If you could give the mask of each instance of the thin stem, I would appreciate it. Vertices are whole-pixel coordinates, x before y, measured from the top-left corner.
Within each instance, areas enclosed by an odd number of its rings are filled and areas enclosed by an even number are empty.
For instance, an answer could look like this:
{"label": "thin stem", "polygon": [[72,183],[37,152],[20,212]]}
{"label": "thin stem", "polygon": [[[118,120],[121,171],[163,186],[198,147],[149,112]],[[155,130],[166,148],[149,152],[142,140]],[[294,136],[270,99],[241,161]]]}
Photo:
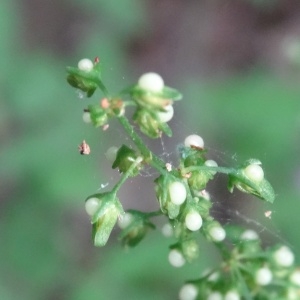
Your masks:
{"label": "thin stem", "polygon": [[182,169],[182,173],[188,173],[194,171],[206,170],[207,171],[213,171],[225,174],[231,174],[236,173],[236,170],[233,168],[219,167],[201,166],[192,166]]}
{"label": "thin stem", "polygon": [[121,123],[125,130],[141,153],[147,162],[147,160],[149,160],[149,164],[153,166],[155,168],[161,173],[167,173],[167,171],[163,168],[165,167],[165,163],[157,156],[151,151],[150,151],[136,132],[125,116],[119,116],[118,119],[120,123]]}
{"label": "thin stem", "polygon": [[155,211],[146,213],[144,214],[147,215],[149,217],[153,217],[163,215],[162,211],[161,210],[157,210],[159,211]]}
{"label": "thin stem", "polygon": [[116,194],[121,187],[131,174],[133,170],[137,165],[141,163],[143,159],[142,157],[138,157],[131,165],[128,170],[124,173],[122,175],[120,179],[117,183],[112,190],[113,191],[111,192]]}
{"label": "thin stem", "polygon": [[108,90],[101,80],[99,79],[97,79],[96,83],[103,93],[105,97],[109,99],[111,98],[110,94]]}

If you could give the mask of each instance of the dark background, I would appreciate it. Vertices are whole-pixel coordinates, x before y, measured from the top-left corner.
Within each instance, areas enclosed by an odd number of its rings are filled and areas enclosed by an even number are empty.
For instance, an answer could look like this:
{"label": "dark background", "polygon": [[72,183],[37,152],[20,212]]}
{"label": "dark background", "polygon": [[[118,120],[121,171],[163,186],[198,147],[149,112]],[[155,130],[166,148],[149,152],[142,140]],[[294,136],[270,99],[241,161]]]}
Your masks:
{"label": "dark background", "polygon": [[[104,249],[97,249],[92,246],[89,221],[84,211],[84,199],[108,182],[110,186],[118,179],[118,173],[112,171],[104,155],[107,147],[127,142],[122,130],[114,122],[106,133],[82,123],[82,110],[89,102],[101,97],[100,93],[92,100],[82,99],[66,83],[65,65],[76,65],[80,58],[99,56],[104,65],[104,80],[111,91],[115,92],[132,83],[143,73],[153,71],[160,73],[167,84],[180,90],[185,98],[175,105],[175,117],[170,123],[174,133],[173,139],[163,137],[165,150],[161,142],[146,141],[159,154],[170,154],[168,159],[175,163],[176,146],[190,133],[200,134],[204,139],[211,158],[226,166],[236,165],[251,157],[262,160],[266,176],[275,188],[277,197],[273,206],[237,192],[231,196],[226,190],[226,180],[219,175],[215,184],[210,184],[211,193],[216,202],[214,212],[221,222],[241,223],[262,232],[266,245],[275,242],[286,242],[299,256],[299,191],[300,171],[299,167],[300,91],[300,1],[219,0],[191,1],[168,0],[89,0],[85,1],[69,0],[40,1],[36,0],[13,0],[0,2],[0,136],[1,140],[0,173],[1,200],[0,205],[0,299],[90,299],[175,299],[181,284],[188,278],[196,278],[208,266],[213,266],[216,259],[213,249],[203,241],[199,261],[176,271],[167,262],[168,245],[173,241],[164,239],[158,231],[153,232],[135,249],[125,252],[117,241],[117,229]],[[152,188],[152,179],[144,177],[133,180],[123,187],[120,196],[125,208],[156,209],[157,205]],[[77,147],[85,138],[92,148],[91,156],[82,157],[78,154]],[[265,218],[264,213],[267,209],[273,211],[271,220]],[[163,222],[158,218],[158,229]]]}

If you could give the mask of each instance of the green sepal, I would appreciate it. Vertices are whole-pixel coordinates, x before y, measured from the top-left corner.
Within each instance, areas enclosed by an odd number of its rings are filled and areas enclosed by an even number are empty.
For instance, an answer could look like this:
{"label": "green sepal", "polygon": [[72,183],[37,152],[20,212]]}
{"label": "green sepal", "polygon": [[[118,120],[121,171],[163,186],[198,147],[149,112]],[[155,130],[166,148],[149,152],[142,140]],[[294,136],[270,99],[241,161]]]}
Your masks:
{"label": "green sepal", "polygon": [[99,63],[95,63],[93,68],[91,71],[87,72],[88,71],[83,71],[76,67],[67,67],[67,74],[68,72],[67,80],[70,85],[81,90],[87,94],[87,97],[91,97],[94,93],[98,86],[98,85],[102,86],[103,85],[101,79],[101,64]]}
{"label": "green sepal", "polygon": [[155,112],[148,109],[138,108],[134,114],[133,117],[134,122],[138,124],[140,128],[141,132],[142,132],[146,135],[151,138],[156,138],[160,137],[162,132],[164,132],[168,137],[172,136],[172,132],[169,126],[165,123],[160,122]]}
{"label": "green sepal", "polygon": [[191,188],[195,190],[204,190],[209,180],[213,179],[214,176],[211,171],[207,170],[201,170],[197,171],[193,171],[188,179],[188,183]]}
{"label": "green sepal", "polygon": [[170,176],[162,175],[160,176],[154,180],[155,184],[155,188],[156,196],[159,202],[161,211],[165,214],[168,214],[169,219],[174,219],[179,215],[180,211],[180,206],[175,204],[170,200],[169,191],[168,186],[175,180]]}
{"label": "green sepal", "polygon": [[119,234],[119,239],[122,240],[122,244],[126,246],[133,247],[137,245],[145,236],[149,228],[150,229],[155,229],[155,225],[149,221],[146,214],[143,213],[135,210],[129,210],[125,213],[129,213],[131,214],[133,218],[129,225],[121,231],[120,236]]}
{"label": "green sepal", "polygon": [[106,124],[107,124],[108,118],[108,116],[105,110],[99,105],[94,104],[88,106],[88,112],[90,113],[90,117],[93,125],[96,127],[102,126]]}
{"label": "green sepal", "polygon": [[117,198],[114,193],[108,193],[95,194],[87,198],[95,197],[99,199],[100,203],[99,207],[95,213],[92,217],[91,223],[93,224],[92,231],[92,236],[94,241],[94,245],[98,247],[104,246],[107,242],[109,238],[111,232],[117,221],[119,215],[124,212],[121,204]]}
{"label": "green sepal", "polygon": [[228,191],[233,192],[234,187],[238,188],[241,192],[249,193],[259,198],[268,202],[273,203],[275,198],[275,193],[272,186],[271,185],[266,179],[263,179],[259,182],[252,181],[247,178],[244,174],[244,173],[243,169],[239,169],[234,171],[229,174]]}
{"label": "green sepal", "polygon": [[183,161],[184,167],[195,166],[201,166],[205,164],[206,158],[205,153],[206,155],[207,150],[202,149],[198,149],[190,147],[181,146],[179,149],[180,154]]}
{"label": "green sepal", "polygon": [[197,242],[194,238],[190,238],[190,239],[183,240],[181,243],[181,250],[183,254],[183,255],[188,262],[191,262],[196,259],[199,255],[199,246]]}
{"label": "green sepal", "polygon": [[[125,145],[122,145],[117,152],[117,155],[115,160],[112,166],[113,169],[118,168],[121,173],[128,171],[128,170],[138,157],[137,153],[132,149]],[[138,175],[142,164],[138,164],[131,172],[130,176],[133,177]]]}
{"label": "green sepal", "polygon": [[178,91],[172,88],[168,87],[164,87],[161,92],[153,92],[145,90],[141,88],[137,85],[134,86],[127,90],[132,98],[141,107],[151,110],[160,110],[167,106],[167,105],[172,104],[174,100],[175,101],[179,100],[183,97],[182,96]]}

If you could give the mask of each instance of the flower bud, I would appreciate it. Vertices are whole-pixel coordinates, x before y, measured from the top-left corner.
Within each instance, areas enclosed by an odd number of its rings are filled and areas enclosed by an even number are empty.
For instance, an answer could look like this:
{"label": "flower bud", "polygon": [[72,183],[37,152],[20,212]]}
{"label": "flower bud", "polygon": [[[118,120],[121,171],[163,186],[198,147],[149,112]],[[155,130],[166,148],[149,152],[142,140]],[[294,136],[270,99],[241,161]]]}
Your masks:
{"label": "flower bud", "polygon": [[172,118],[174,114],[174,110],[172,105],[171,104],[164,107],[164,111],[159,111],[157,114],[158,119],[161,123],[165,123],[170,121]]}
{"label": "flower bud", "polygon": [[88,198],[85,202],[85,209],[87,213],[89,216],[93,216],[95,212],[96,212],[99,207],[101,203],[101,201],[100,199],[95,197],[90,197],[92,198]]}
{"label": "flower bud", "polygon": [[227,292],[224,297],[224,300],[239,300],[241,299],[240,296],[237,291],[233,290],[231,290]]}
{"label": "flower bud", "polygon": [[108,149],[107,150],[105,154],[107,160],[111,162],[114,162],[117,156],[117,151],[118,153],[119,148],[115,146],[113,146]]}
{"label": "flower bud", "polygon": [[226,236],[226,233],[224,229],[220,226],[216,226],[209,229],[209,234],[214,242],[220,242],[224,240]]}
{"label": "flower bud", "polygon": [[138,81],[138,86],[142,89],[152,92],[161,92],[164,87],[164,82],[162,78],[159,74],[151,72],[150,73],[146,73],[141,76]]}
{"label": "flower bud", "polygon": [[180,181],[175,181],[170,184],[168,188],[169,192],[170,199],[172,203],[176,205],[180,205],[184,203],[186,199],[187,194],[186,189],[183,183],[179,182]]}
{"label": "flower bud", "polygon": [[194,300],[196,299],[198,294],[198,290],[195,285],[191,284],[186,284],[180,289],[179,296],[179,300]]}
{"label": "flower bud", "polygon": [[94,65],[92,61],[89,59],[84,58],[86,59],[81,59],[78,63],[78,69],[82,71],[89,72],[93,69]]}
{"label": "flower bud", "polygon": [[186,137],[184,143],[186,147],[192,147],[202,149],[204,148],[204,143],[203,138],[197,135],[193,134],[194,135],[188,135],[190,136]]}
{"label": "flower bud", "polygon": [[164,224],[161,230],[163,235],[166,237],[170,237],[173,236],[174,232],[172,225],[169,223],[165,223],[167,224]]}
{"label": "flower bud", "polygon": [[262,181],[264,177],[264,173],[263,170],[259,164],[250,164],[244,169],[244,173],[251,181],[260,182]]}
{"label": "flower bud", "polygon": [[91,123],[92,123],[90,112],[86,111],[84,111],[82,118],[84,122],[88,124]]}
{"label": "flower bud", "polygon": [[278,266],[285,267],[289,267],[293,265],[294,261],[294,255],[292,251],[286,246],[281,246],[280,248],[276,250],[273,254],[273,258],[275,262]]}
{"label": "flower bud", "polygon": [[262,267],[256,271],[255,277],[255,281],[258,285],[263,286],[267,285],[271,283],[273,277],[272,273],[270,269],[266,267]]}
{"label": "flower bud", "polygon": [[185,259],[182,253],[177,249],[172,249],[169,253],[168,259],[170,264],[173,266],[178,268],[183,266],[185,263]]}
{"label": "flower bud", "polygon": [[300,270],[295,270],[292,274],[291,272],[290,278],[289,276],[290,282],[299,287],[300,287]]}
{"label": "flower bud", "polygon": [[223,297],[221,293],[216,291],[214,292],[212,292],[208,295],[207,300],[223,300]]}
{"label": "flower bud", "polygon": [[253,230],[246,230],[242,233],[241,238],[242,240],[246,240],[249,241],[254,240],[258,240],[259,238],[258,234]]}
{"label": "flower bud", "polygon": [[192,231],[196,231],[200,229],[203,223],[201,215],[196,211],[191,211],[189,212],[188,212],[185,218],[185,224],[188,229]]}

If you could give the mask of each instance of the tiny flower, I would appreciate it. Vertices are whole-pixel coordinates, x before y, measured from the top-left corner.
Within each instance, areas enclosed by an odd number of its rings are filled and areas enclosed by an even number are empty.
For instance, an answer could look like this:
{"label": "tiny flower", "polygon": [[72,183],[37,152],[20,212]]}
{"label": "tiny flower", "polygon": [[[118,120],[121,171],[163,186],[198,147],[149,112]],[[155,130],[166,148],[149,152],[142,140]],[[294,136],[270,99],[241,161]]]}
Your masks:
{"label": "tiny flower", "polygon": [[91,123],[92,123],[92,121],[91,116],[89,111],[84,111],[83,115],[82,116],[83,121],[88,124]]}
{"label": "tiny flower", "polygon": [[106,152],[105,155],[107,160],[111,162],[114,162],[117,156],[117,151],[118,153],[119,148],[115,146],[110,147]]}
{"label": "tiny flower", "polygon": [[164,106],[164,111],[159,111],[157,114],[159,121],[163,123],[169,122],[172,118],[174,114],[174,110],[172,105],[170,104],[165,107]]}
{"label": "tiny flower", "polygon": [[262,267],[256,271],[255,278],[255,282],[259,285],[264,286],[270,284],[272,280],[273,276],[273,275],[270,269],[266,267]]}
{"label": "tiny flower", "polygon": [[214,226],[210,228],[209,227],[209,232],[208,232],[210,236],[214,242],[220,242],[224,240],[226,236],[226,233],[224,229],[220,226]]}
{"label": "tiny flower", "polygon": [[89,72],[93,69],[94,65],[93,62],[89,59],[84,58],[86,59],[81,59],[78,63],[78,68],[82,71]]}
{"label": "tiny flower", "polygon": [[250,241],[251,240],[255,240],[259,239],[259,237],[257,233],[253,230],[246,230],[242,233],[241,238],[242,240],[246,240]]}
{"label": "tiny flower", "polygon": [[170,184],[168,189],[171,202],[176,205],[180,205],[183,204],[186,199],[187,193],[186,189],[183,183],[179,182],[180,181],[175,181]]}
{"label": "tiny flower", "polygon": [[300,270],[295,270],[290,276],[289,278],[292,284],[293,283],[294,285],[298,285],[296,286],[300,287]]}
{"label": "tiny flower", "polygon": [[198,290],[195,285],[191,284],[184,284],[180,290],[179,295],[179,299],[182,300],[195,300],[198,294]]}
{"label": "tiny flower", "polygon": [[274,260],[278,266],[286,267],[290,267],[294,262],[294,255],[292,251],[286,246],[282,246],[274,252],[273,256]]}
{"label": "tiny flower", "polygon": [[202,225],[203,221],[201,215],[196,211],[191,211],[186,215],[185,220],[185,224],[188,229],[192,231],[196,231],[200,229]]}
{"label": "tiny flower", "polygon": [[165,223],[167,224],[163,225],[162,230],[161,228],[162,234],[166,237],[170,237],[172,236],[174,232],[173,228],[170,223]]}
{"label": "tiny flower", "polygon": [[204,143],[203,138],[197,135],[193,134],[194,135],[190,135],[187,137],[186,138],[184,142],[185,146],[188,147],[203,149],[204,147]]}
{"label": "tiny flower", "polygon": [[129,226],[133,220],[133,218],[132,214],[127,212],[127,213],[124,214],[119,216],[118,222],[118,226],[122,229],[123,229]]}
{"label": "tiny flower", "polygon": [[262,181],[264,177],[264,173],[263,170],[259,164],[249,164],[244,170],[244,174],[251,180],[256,182],[260,182]]}
{"label": "tiny flower", "polygon": [[178,267],[182,267],[185,263],[185,259],[184,257],[180,251],[176,249],[172,249],[169,253],[168,259],[171,265],[178,268]]}
{"label": "tiny flower", "polygon": [[225,295],[224,300],[240,300],[240,296],[237,291],[233,290],[228,291]]}
{"label": "tiny flower", "polygon": [[164,82],[162,78],[159,74],[151,72],[150,73],[146,73],[141,76],[138,81],[138,86],[143,89],[152,92],[160,92],[164,87]]}
{"label": "tiny flower", "polygon": [[222,300],[223,298],[222,294],[218,292],[212,292],[212,294],[211,292],[207,298],[207,300]]}
{"label": "tiny flower", "polygon": [[88,199],[85,202],[85,208],[86,212],[89,216],[93,216],[95,212],[96,212],[99,207],[101,202],[100,199],[99,199],[95,197],[92,197]]}

